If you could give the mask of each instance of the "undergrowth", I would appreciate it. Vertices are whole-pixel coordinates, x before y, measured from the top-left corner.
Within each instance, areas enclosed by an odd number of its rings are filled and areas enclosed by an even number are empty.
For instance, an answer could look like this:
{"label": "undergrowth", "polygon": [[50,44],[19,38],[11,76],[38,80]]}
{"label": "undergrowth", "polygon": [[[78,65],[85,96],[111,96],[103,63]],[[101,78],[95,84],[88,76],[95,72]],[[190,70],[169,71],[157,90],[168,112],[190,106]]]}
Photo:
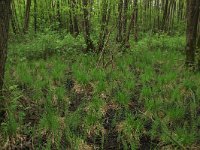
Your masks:
{"label": "undergrowth", "polygon": [[[184,53],[185,38],[177,36],[169,37],[166,35],[150,35],[136,43],[131,43],[132,48],[124,53],[120,52],[114,53],[112,62],[104,67],[98,63],[99,57],[94,54],[85,54],[81,52],[85,47],[84,41],[81,36],[76,39],[69,35],[63,36],[53,33],[47,34],[40,34],[30,39],[25,38],[25,42],[17,41],[11,41],[7,66],[4,96],[6,102],[7,120],[2,124],[1,131],[0,142],[4,149],[23,149],[114,149],[170,149],[199,148],[200,128],[200,87],[200,74],[187,71],[184,67]],[[112,51],[112,46],[110,46],[106,51]],[[110,57],[106,57],[106,62],[109,62]]]}

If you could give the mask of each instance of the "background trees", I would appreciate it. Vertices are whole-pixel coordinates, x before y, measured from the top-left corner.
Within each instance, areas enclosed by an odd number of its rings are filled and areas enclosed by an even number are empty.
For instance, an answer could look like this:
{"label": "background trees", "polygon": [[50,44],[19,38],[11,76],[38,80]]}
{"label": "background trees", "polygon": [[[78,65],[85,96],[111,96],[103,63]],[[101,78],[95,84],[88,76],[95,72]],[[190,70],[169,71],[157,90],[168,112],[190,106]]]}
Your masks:
{"label": "background trees", "polygon": [[[114,30],[113,34],[116,38],[116,42],[121,45],[128,48],[130,47],[130,41],[137,41],[145,34],[150,32],[155,33],[164,33],[172,35],[179,31],[184,32],[187,23],[187,32],[186,64],[191,64],[195,63],[195,49],[199,42],[199,34],[197,34],[199,30],[199,2],[194,0],[185,2],[184,0],[124,0],[113,1],[115,0],[106,1],[70,0],[67,1],[63,0],[59,0],[49,1],[51,0],[40,1],[34,0],[33,2],[30,0],[13,0],[11,4],[12,15],[11,20],[12,30],[14,34],[33,32],[42,32],[45,30],[51,30],[58,31],[62,29],[76,37],[80,34],[83,34],[85,39],[87,51],[95,51],[100,52],[104,46],[105,39],[110,29]],[[97,42],[93,39],[96,35],[99,35]],[[188,21],[186,23],[186,16]],[[185,10],[187,5],[187,11]]]}
{"label": "background trees", "polygon": [[[116,29],[117,33],[117,41],[122,40],[122,37],[125,33],[128,28],[128,24],[131,18],[133,10],[135,9],[137,13],[138,26],[140,31],[149,31],[151,30],[155,32],[163,31],[166,32],[173,32],[180,27],[184,27],[183,22],[185,21],[186,7],[186,2],[183,0],[125,0],[117,0],[119,1],[110,0],[111,6],[112,4],[111,13],[114,15],[110,17],[112,24],[114,23],[117,27]],[[83,9],[81,9],[83,6],[82,0],[71,0],[73,1],[65,0],[59,0],[49,1],[51,0],[40,1],[34,0],[31,6],[31,0],[13,0],[12,4],[13,22],[13,31],[23,26],[23,30],[27,30],[27,26],[30,26],[33,31],[37,23],[40,30],[47,28],[57,29],[60,28],[67,29],[70,33],[72,29],[77,34],[82,26],[83,16]],[[95,22],[100,21],[103,10],[102,8],[104,4],[103,1],[97,1],[88,1],[89,20],[91,20],[91,25]],[[30,16],[30,24],[28,23]],[[96,28],[92,25],[91,28]]]}
{"label": "background trees", "polygon": [[[109,32],[107,28],[113,28],[115,32],[116,42],[121,44],[122,46],[129,47],[129,39],[132,40],[138,41],[143,34],[148,32],[159,33],[163,32],[169,34],[175,34],[179,29],[182,33],[185,29],[186,9],[186,2],[182,0],[120,0],[116,1],[112,0],[105,2],[102,0],[97,1],[95,0],[56,0],[52,1],[50,0],[40,1],[34,0],[33,2],[30,0],[12,0],[12,27],[13,33],[25,33],[29,30],[31,32],[41,31],[42,32],[47,29],[50,30],[58,31],[63,29],[76,37],[80,34],[84,35],[87,47],[87,49],[94,49],[95,46],[98,52],[101,48],[103,43],[105,33]],[[94,36],[99,35],[98,43],[92,40]]]}
{"label": "background trees", "polygon": [[[166,33],[172,35],[179,31],[184,32],[186,23],[187,23],[187,33],[186,64],[190,64],[195,63],[195,49],[199,40],[198,27],[199,19],[199,2],[194,0],[185,2],[184,0],[122,0],[115,1],[113,0],[107,1],[69,0],[68,1],[60,0],[49,1],[51,0],[40,1],[34,0],[33,2],[30,0],[13,0],[11,5],[12,7],[12,15],[11,20],[12,30],[14,34],[32,32],[42,32],[47,29],[50,30],[58,31],[62,29],[65,30],[76,37],[80,34],[83,34],[85,39],[87,51],[95,51],[100,52],[104,46],[105,39],[108,33],[110,28],[114,29],[114,34],[117,43],[125,47],[129,48],[130,44],[129,40],[133,41],[137,41],[145,34],[150,32],[157,33]],[[99,34],[97,43],[93,38]],[[185,10],[187,5],[187,11]],[[185,21],[187,16],[187,22]]]}

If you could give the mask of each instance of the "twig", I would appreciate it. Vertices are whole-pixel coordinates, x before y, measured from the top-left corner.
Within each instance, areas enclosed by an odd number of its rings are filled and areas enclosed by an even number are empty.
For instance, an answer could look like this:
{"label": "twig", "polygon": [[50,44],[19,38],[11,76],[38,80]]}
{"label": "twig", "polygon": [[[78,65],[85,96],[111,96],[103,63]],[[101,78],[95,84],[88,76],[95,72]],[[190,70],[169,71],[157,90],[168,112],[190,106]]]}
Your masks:
{"label": "twig", "polygon": [[103,57],[105,52],[105,48],[106,48],[110,38],[111,33],[111,29],[113,28],[111,28],[107,36],[106,42],[105,43],[100,54],[100,57],[99,57],[97,65],[99,65],[101,60]]}

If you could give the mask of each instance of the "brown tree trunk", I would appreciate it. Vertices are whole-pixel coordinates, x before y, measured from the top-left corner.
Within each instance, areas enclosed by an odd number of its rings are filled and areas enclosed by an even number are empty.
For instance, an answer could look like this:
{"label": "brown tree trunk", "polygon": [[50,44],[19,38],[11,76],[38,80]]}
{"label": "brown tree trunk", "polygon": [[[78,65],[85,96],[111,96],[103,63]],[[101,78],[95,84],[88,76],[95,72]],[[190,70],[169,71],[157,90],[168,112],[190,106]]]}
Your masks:
{"label": "brown tree trunk", "polygon": [[128,4],[129,0],[124,0],[123,9],[122,25],[123,40],[123,44],[127,43],[126,42],[126,38],[127,28],[127,17],[128,13],[127,15],[128,9]]}
{"label": "brown tree trunk", "polygon": [[17,22],[16,17],[17,19],[16,15],[16,11],[14,1],[11,5],[11,10],[12,14],[11,21],[12,28],[14,33],[17,34],[18,33],[18,29],[19,29],[17,26]]}
{"label": "brown tree trunk", "polygon": [[200,36],[199,34],[197,43],[198,53],[198,71],[200,71]]}
{"label": "brown tree trunk", "polygon": [[195,52],[197,41],[197,29],[199,14],[200,1],[198,0],[187,0],[187,22],[186,39],[187,44],[186,47],[186,65],[189,67],[193,67],[195,62]]}
{"label": "brown tree trunk", "polygon": [[61,14],[60,10],[61,10],[60,6],[60,2],[61,1],[57,0],[57,5],[56,3],[57,7],[56,5],[57,16],[57,20],[59,25],[58,24],[60,30],[61,27],[62,29],[62,23]]}
{"label": "brown tree trunk", "polygon": [[160,0],[157,0],[157,6],[156,4],[157,10],[157,14],[158,12],[157,17],[157,32],[160,28]]}
{"label": "brown tree trunk", "polygon": [[108,25],[110,17],[110,9],[109,2],[106,0],[104,0],[102,6],[102,15],[101,24],[101,28],[99,37],[98,46],[97,52],[100,53],[104,47],[105,39],[108,33]]}
{"label": "brown tree trunk", "polygon": [[165,31],[167,18],[169,12],[168,11],[169,0],[166,0],[164,8],[163,16],[162,25],[162,30]]}
{"label": "brown tree trunk", "polygon": [[30,17],[30,10],[31,4],[31,0],[27,0],[26,5],[25,17],[24,22],[24,29],[23,31],[25,34],[28,30]]}
{"label": "brown tree trunk", "polygon": [[73,12],[72,17],[73,15],[72,19],[73,17],[73,29],[74,35],[75,37],[79,35],[79,31],[78,22],[76,11],[75,7],[76,8],[77,7],[77,3],[76,0],[72,0],[72,8]]}
{"label": "brown tree trunk", "polygon": [[118,7],[118,11],[119,15],[118,13],[118,18],[117,31],[118,29],[117,34],[116,41],[119,42],[123,41],[122,40],[122,10],[123,0],[119,0]]}
{"label": "brown tree trunk", "polygon": [[0,124],[2,121],[3,118],[4,120],[4,116],[3,105],[4,107],[2,100],[2,91],[4,78],[5,66],[7,55],[7,44],[8,38],[9,24],[9,20],[11,12],[10,3],[11,5],[11,0],[1,0],[0,3]]}
{"label": "brown tree trunk", "polygon": [[134,39],[136,43],[138,40],[138,0],[134,0],[134,8],[135,10],[134,14],[135,18],[134,16],[135,21],[133,22],[135,22],[134,25]]}
{"label": "brown tree trunk", "polygon": [[74,32],[73,29],[74,29],[73,24],[73,15],[72,17],[73,13],[71,0],[68,0],[68,5],[70,6],[69,15],[69,31],[72,36]]}
{"label": "brown tree trunk", "polygon": [[130,48],[130,42],[129,42],[131,30],[134,25],[135,27],[135,9],[134,7],[132,13],[131,17],[130,22],[128,26],[126,37],[126,41],[125,46],[126,48]]}
{"label": "brown tree trunk", "polygon": [[83,16],[84,32],[84,37],[87,47],[87,52],[90,51],[94,51],[95,48],[94,47],[93,42],[90,37],[90,24],[89,17],[88,4],[88,0],[82,0],[83,8]]}
{"label": "brown tree trunk", "polygon": [[37,0],[34,0],[34,30],[36,34],[37,31]]}
{"label": "brown tree trunk", "polygon": [[134,27],[134,39],[136,43],[138,40],[138,29],[137,25],[138,13],[138,3],[137,5],[138,0],[134,0],[134,7],[132,13],[130,22],[128,26],[126,37],[125,46],[126,48],[130,48],[130,42],[129,44],[130,35],[132,27]]}

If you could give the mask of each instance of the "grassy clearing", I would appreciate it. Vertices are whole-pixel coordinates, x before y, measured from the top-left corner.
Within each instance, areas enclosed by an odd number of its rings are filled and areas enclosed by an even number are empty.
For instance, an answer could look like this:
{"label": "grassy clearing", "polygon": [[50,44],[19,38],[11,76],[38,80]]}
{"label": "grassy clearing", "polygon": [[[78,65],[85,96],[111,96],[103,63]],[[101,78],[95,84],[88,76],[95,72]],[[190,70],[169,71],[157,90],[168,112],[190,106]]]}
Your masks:
{"label": "grassy clearing", "polygon": [[[54,33],[45,35],[42,34],[29,39],[25,38],[25,42],[13,41],[10,46],[5,83],[5,98],[7,102],[7,119],[2,128],[3,133],[0,137],[1,144],[4,148],[33,149],[115,149],[170,149],[199,148],[200,128],[200,87],[200,73],[194,74],[184,69],[184,57],[183,53],[185,44],[184,37],[152,36],[148,36],[136,44],[132,42],[132,48],[126,52],[117,52],[113,54],[113,63],[107,63],[106,69],[98,64],[98,57],[93,54],[84,54],[80,51],[85,47],[82,37],[75,39],[68,35],[63,38]],[[106,58],[105,61],[109,62],[111,58]],[[111,47],[110,51],[116,51]]]}

